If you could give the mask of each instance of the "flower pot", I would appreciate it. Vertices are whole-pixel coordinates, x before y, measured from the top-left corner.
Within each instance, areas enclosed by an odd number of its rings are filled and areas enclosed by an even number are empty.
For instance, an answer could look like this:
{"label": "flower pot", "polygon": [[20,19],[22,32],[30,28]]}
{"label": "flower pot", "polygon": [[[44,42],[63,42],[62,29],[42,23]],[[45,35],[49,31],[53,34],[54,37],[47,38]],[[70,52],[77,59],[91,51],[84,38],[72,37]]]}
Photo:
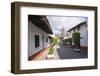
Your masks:
{"label": "flower pot", "polygon": [[48,54],[47,57],[47,59],[54,59],[54,54]]}

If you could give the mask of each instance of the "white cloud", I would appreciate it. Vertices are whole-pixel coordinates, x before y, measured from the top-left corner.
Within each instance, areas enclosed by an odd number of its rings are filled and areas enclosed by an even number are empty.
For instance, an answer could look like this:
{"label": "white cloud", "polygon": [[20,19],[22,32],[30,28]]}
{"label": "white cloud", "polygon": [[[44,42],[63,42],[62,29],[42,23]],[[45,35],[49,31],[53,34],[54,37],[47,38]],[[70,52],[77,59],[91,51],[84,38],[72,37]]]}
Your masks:
{"label": "white cloud", "polygon": [[73,17],[65,16],[67,17],[57,16],[47,16],[47,18],[49,22],[54,33],[59,34],[61,34],[61,30],[63,26],[65,28],[65,32],[66,31],[71,28],[82,22],[86,21],[88,19],[85,17],[75,17],[71,16]]}

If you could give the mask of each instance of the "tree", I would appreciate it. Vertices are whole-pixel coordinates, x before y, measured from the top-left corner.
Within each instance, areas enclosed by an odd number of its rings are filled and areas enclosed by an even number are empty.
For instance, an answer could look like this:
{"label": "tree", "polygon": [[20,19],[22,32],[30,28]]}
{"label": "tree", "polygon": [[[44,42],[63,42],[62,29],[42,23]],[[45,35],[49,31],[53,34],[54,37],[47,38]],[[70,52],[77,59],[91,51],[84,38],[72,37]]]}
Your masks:
{"label": "tree", "polygon": [[53,46],[57,44],[59,42],[59,38],[54,35],[53,37],[52,35],[52,44]]}
{"label": "tree", "polygon": [[51,35],[52,39],[51,46],[49,49],[49,53],[47,54],[53,54],[54,52],[54,46],[59,42],[59,38],[54,35]]}

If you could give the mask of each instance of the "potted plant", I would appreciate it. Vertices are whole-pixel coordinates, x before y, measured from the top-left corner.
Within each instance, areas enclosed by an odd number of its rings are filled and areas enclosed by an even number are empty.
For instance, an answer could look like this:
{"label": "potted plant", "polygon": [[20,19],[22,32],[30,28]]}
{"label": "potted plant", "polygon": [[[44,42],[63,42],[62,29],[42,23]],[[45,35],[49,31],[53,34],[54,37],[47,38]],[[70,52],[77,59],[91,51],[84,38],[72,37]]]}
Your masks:
{"label": "potted plant", "polygon": [[72,34],[72,38],[74,45],[75,49],[74,47],[74,51],[80,51],[80,33],[79,32],[75,32]]}

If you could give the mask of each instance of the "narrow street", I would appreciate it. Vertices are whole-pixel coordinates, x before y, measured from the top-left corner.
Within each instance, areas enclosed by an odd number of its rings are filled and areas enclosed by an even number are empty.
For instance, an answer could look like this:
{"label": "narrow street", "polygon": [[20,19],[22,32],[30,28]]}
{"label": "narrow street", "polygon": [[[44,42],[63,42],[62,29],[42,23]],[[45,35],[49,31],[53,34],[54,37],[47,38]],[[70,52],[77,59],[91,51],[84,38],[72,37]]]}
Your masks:
{"label": "narrow street", "polygon": [[57,49],[58,54],[60,59],[75,59],[79,58],[77,59],[82,58],[87,58],[88,56],[88,55],[87,51],[81,52],[83,53],[77,52],[75,52],[73,48],[65,46],[61,46],[61,47]]}

